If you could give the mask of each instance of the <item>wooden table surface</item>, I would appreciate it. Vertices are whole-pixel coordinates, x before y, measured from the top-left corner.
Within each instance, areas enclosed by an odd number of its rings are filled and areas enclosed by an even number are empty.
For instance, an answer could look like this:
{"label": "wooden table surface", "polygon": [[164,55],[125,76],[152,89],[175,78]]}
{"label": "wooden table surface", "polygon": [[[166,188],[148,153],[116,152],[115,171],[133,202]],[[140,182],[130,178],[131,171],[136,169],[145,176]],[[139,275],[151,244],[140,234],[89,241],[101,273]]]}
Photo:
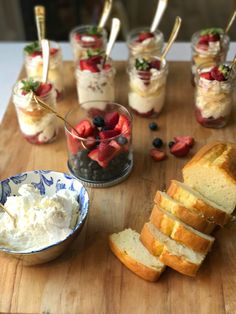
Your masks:
{"label": "wooden table surface", "polygon": [[[156,283],[146,282],[129,271],[113,256],[108,247],[107,238],[108,234],[130,227],[140,231],[152,209],[154,195],[157,189],[165,190],[171,179],[181,179],[181,169],[190,157],[204,144],[213,140],[235,140],[235,110],[233,114],[231,123],[225,128],[221,130],[205,129],[195,122],[193,107],[193,89],[190,84],[190,63],[170,63],[165,107],[157,121],[161,129],[157,132],[151,132],[148,127],[150,120],[134,116],[133,131],[134,168],[129,178],[124,182],[114,187],[103,189],[88,189],[91,202],[89,217],[81,234],[66,253],[54,261],[40,266],[26,267],[18,260],[0,256],[0,312],[13,313],[107,313],[111,314],[122,313],[136,314],[163,313],[185,314],[204,313],[236,313],[236,299],[235,295],[236,281],[236,226],[232,223],[227,228],[215,231],[216,241],[195,279],[184,276],[168,268]],[[41,146],[32,145],[25,141],[19,130],[14,107],[11,101],[0,128],[0,179],[28,170],[43,169],[67,171],[67,162],[66,143],[62,123],[58,138],[54,143]],[[168,159],[158,163],[151,160],[148,153],[153,138],[160,137],[167,143],[177,135],[192,135],[197,142],[189,156],[181,159],[176,158],[168,153]],[[65,69],[66,96],[59,104],[59,112],[64,113],[77,103],[77,98],[72,63],[66,62]],[[124,62],[117,63],[117,101],[127,106],[127,79]]]}

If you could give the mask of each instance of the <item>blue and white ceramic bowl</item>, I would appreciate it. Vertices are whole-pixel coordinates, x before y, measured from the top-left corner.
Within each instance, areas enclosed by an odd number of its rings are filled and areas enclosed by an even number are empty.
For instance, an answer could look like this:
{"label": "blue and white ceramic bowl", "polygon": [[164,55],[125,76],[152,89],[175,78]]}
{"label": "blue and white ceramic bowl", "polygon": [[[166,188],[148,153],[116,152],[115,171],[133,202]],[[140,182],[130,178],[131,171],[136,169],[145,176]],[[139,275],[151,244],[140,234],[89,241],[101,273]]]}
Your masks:
{"label": "blue and white ceramic bowl", "polygon": [[89,204],[89,197],[87,191],[79,181],[73,177],[67,174],[53,171],[40,170],[36,170],[12,176],[0,182],[0,203],[4,204],[8,196],[17,195],[19,188],[22,184],[31,184],[40,191],[41,195],[46,195],[50,196],[54,194],[59,190],[64,189],[69,189],[78,193],[78,201],[80,205],[80,215],[76,225],[72,232],[62,241],[58,242],[39,250],[30,252],[18,251],[10,250],[0,247],[0,253],[21,259],[25,265],[34,265],[44,263],[54,259],[64,252],[73,239],[79,234],[84,224],[88,214]]}

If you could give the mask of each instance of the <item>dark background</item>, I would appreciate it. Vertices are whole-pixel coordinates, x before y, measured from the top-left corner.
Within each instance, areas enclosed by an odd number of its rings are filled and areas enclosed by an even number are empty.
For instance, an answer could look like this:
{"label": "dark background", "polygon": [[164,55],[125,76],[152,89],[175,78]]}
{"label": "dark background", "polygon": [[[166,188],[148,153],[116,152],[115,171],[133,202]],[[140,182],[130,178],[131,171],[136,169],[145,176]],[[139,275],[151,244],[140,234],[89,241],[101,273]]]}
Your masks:
{"label": "dark background", "polygon": [[[37,38],[33,7],[38,4],[43,4],[46,8],[46,15],[47,37],[59,41],[67,41],[69,32],[74,27],[81,24],[97,24],[103,7],[103,0],[0,0],[0,40],[11,41],[30,41]],[[183,21],[182,26],[178,37],[178,41],[189,41],[193,33],[201,28],[212,27],[225,27],[230,16],[236,8],[236,0],[169,0],[167,9],[159,28],[167,38],[172,28],[176,15],[182,16]],[[150,25],[154,16],[158,0],[113,0],[114,3],[111,17],[117,16],[121,19],[122,25],[122,29],[119,39],[123,41],[129,29],[139,26]],[[236,21],[230,32],[230,36],[232,40],[236,40]],[[109,29],[110,19],[107,24]]]}

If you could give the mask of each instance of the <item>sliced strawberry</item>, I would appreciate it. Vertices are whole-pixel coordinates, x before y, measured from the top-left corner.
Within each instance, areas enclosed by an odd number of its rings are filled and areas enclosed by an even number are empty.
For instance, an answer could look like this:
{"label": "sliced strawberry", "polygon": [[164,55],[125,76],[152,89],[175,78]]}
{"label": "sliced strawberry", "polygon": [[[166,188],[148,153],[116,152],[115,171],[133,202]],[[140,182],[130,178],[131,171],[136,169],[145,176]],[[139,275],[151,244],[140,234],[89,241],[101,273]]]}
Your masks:
{"label": "sliced strawberry", "polygon": [[82,59],[79,61],[80,67],[80,68],[82,71],[87,70],[93,73],[95,73],[99,72],[99,70],[97,64],[95,64],[89,61],[91,60],[88,59]]}
{"label": "sliced strawberry", "polygon": [[202,35],[199,39],[198,44],[201,45],[208,45],[209,40],[209,36],[207,35]]}
{"label": "sliced strawberry", "polygon": [[152,68],[159,70],[160,70],[161,63],[160,60],[154,60],[150,62],[151,69]]}
{"label": "sliced strawberry", "polygon": [[118,131],[124,135],[130,135],[131,131],[130,122],[128,118],[124,114],[120,114],[118,123],[117,124],[114,129]]}
{"label": "sliced strawberry", "polygon": [[99,116],[103,117],[104,113],[105,112],[101,110],[96,108],[90,108],[89,111],[89,115],[93,118],[97,116]]}
{"label": "sliced strawberry", "polygon": [[91,149],[96,145],[97,141],[95,137],[93,136],[88,136],[86,140],[86,141],[83,142],[85,146],[89,149]]}
{"label": "sliced strawberry", "polygon": [[57,48],[51,48],[50,50],[50,54],[53,55],[58,54],[56,53],[60,50]]}
{"label": "sliced strawberry", "polygon": [[69,151],[74,155],[77,154],[77,153],[81,147],[80,140],[78,139],[78,135],[75,131],[75,130],[72,129],[71,131],[71,135],[70,133],[67,133],[67,142]]}
{"label": "sliced strawberry", "polygon": [[162,151],[158,149],[152,148],[154,149],[150,149],[149,153],[150,155],[153,159],[153,160],[157,161],[161,161],[165,159],[167,157],[165,152]]}
{"label": "sliced strawberry", "polygon": [[112,146],[107,143],[100,143],[99,147],[97,148],[99,149],[98,156],[98,160],[101,161],[109,162],[113,157],[115,152],[116,152],[116,148]]}
{"label": "sliced strawberry", "polygon": [[99,149],[97,148],[95,149],[93,149],[88,155],[89,158],[97,162],[102,168],[106,168],[108,166],[108,162],[104,161],[100,161],[98,158]]}
{"label": "sliced strawberry", "polygon": [[184,142],[182,141],[178,141],[180,142],[176,142],[173,146],[171,146],[170,152],[177,157],[182,157],[186,156],[189,152],[190,148],[191,147]]}
{"label": "sliced strawberry", "polygon": [[155,37],[154,36],[154,34],[150,32],[144,32],[140,33],[137,40],[138,42],[142,42],[147,39]]}
{"label": "sliced strawberry", "polygon": [[117,130],[105,130],[107,131],[103,131],[99,132],[99,137],[103,140],[112,138],[120,134],[121,133]]}
{"label": "sliced strawberry", "polygon": [[40,84],[36,91],[35,92],[36,95],[40,97],[47,95],[51,90],[52,88],[52,84],[48,83],[40,83]]}
{"label": "sliced strawberry", "polygon": [[189,136],[177,136],[175,137],[174,138],[175,142],[183,142],[187,144],[188,146],[193,147],[193,146],[195,142],[193,137]]}
{"label": "sliced strawberry", "polygon": [[82,34],[78,33],[77,32],[74,36],[74,38],[77,40],[75,41],[80,41],[82,36]]}
{"label": "sliced strawberry", "polygon": [[148,81],[149,83],[151,76],[151,72],[149,71],[138,71],[138,75],[140,79],[144,81]]}
{"label": "sliced strawberry", "polygon": [[218,67],[216,66],[212,68],[211,71],[211,75],[213,78],[214,79],[218,81],[225,81],[226,79],[223,73],[219,71]]}
{"label": "sliced strawberry", "polygon": [[119,120],[119,113],[117,112],[108,112],[110,113],[106,113],[105,116],[104,121],[105,119],[105,125],[111,129],[113,129],[115,127]]}
{"label": "sliced strawberry", "polygon": [[86,119],[85,119],[81,121],[75,126],[75,128],[78,132],[80,137],[86,138],[92,135],[94,130],[94,128],[90,121]]}
{"label": "sliced strawberry", "polygon": [[208,37],[208,41],[211,42],[216,42],[220,40],[220,35],[218,34],[209,34]]}
{"label": "sliced strawberry", "polygon": [[120,151],[122,148],[120,144],[115,140],[111,140],[109,144],[115,148],[117,150],[115,151]]}
{"label": "sliced strawberry", "polygon": [[214,80],[214,79],[211,74],[211,72],[202,72],[201,74],[200,72],[200,77],[201,77],[208,80]]}
{"label": "sliced strawberry", "polygon": [[42,51],[35,51],[31,54],[29,55],[33,58],[38,56],[42,56]]}

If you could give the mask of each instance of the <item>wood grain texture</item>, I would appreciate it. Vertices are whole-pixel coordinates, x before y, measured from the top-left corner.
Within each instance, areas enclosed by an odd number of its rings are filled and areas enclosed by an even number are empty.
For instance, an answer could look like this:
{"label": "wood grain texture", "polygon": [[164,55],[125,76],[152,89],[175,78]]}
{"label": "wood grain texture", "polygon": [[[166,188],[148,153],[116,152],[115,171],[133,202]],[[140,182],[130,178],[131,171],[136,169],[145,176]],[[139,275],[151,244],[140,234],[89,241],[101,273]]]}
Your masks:
{"label": "wood grain texture", "polygon": [[[236,225],[232,224],[224,229],[215,230],[216,242],[195,279],[183,276],[168,268],[156,283],[149,283],[134,275],[117,260],[109,250],[107,238],[108,234],[130,227],[140,231],[145,221],[147,221],[153,206],[153,199],[157,189],[167,189],[170,179],[181,179],[181,168],[202,145],[213,140],[226,140],[235,141],[235,110],[232,115],[232,122],[222,130],[205,129],[196,123],[193,113],[193,89],[190,84],[190,63],[171,63],[167,89],[166,106],[157,121],[160,127],[159,132],[152,132],[147,128],[150,120],[134,117],[133,139],[134,153],[134,170],[125,182],[107,189],[89,189],[91,204],[89,216],[81,234],[66,253],[55,261],[40,266],[30,267],[23,267],[20,261],[0,256],[0,312],[13,313],[113,313],[141,313],[206,314],[210,313],[219,314],[225,313],[230,314],[236,312],[236,301],[234,289],[236,285]],[[39,169],[48,169],[60,171],[67,171],[66,143],[62,123],[58,139],[54,143],[41,146],[32,145],[24,140],[19,130],[13,104],[10,102],[0,129],[0,179],[28,170]],[[169,155],[167,160],[159,163],[152,161],[148,155],[148,150],[151,146],[152,139],[158,136],[167,142],[177,135],[193,135],[197,143],[188,157],[179,159]],[[78,103],[73,75],[72,63],[68,62],[65,66],[66,95],[64,100],[58,104],[59,112],[64,113]],[[117,71],[117,101],[127,106],[127,92],[128,88],[125,63],[116,63]]]}

